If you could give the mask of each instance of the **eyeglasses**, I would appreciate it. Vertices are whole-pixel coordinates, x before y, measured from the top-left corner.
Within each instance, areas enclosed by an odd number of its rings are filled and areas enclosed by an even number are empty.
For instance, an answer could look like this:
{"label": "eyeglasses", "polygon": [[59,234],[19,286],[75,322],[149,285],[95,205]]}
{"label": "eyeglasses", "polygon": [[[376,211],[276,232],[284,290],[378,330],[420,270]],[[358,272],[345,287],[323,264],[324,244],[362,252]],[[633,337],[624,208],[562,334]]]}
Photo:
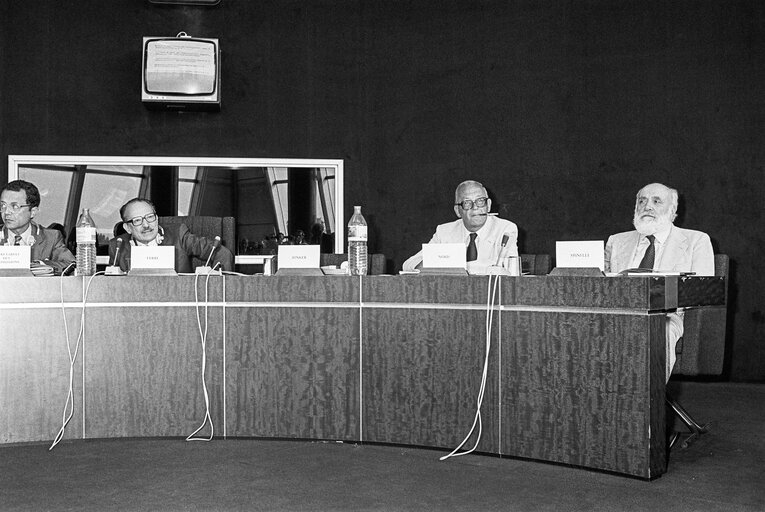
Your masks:
{"label": "eyeglasses", "polygon": [[124,221],[130,223],[134,226],[141,226],[144,220],[150,224],[156,221],[157,217],[156,213],[150,213],[142,217],[140,216]]}
{"label": "eyeglasses", "polygon": [[455,205],[459,206],[464,210],[470,210],[474,208],[474,207],[481,208],[485,206],[487,202],[488,198],[482,197],[483,198],[478,198],[474,200],[464,200],[460,203],[456,203]]}
{"label": "eyeglasses", "polygon": [[14,214],[19,212],[22,207],[30,207],[30,204],[22,204],[14,203],[8,204],[4,203],[0,203],[0,212],[5,213],[9,211],[13,212]]}

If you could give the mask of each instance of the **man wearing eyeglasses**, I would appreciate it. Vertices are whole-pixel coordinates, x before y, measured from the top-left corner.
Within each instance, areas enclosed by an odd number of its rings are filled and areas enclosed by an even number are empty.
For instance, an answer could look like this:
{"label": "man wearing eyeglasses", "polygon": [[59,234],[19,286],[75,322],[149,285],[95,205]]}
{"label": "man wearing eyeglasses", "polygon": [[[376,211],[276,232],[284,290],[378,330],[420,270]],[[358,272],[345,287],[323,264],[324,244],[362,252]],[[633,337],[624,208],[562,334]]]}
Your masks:
{"label": "man wearing eyeglasses", "polygon": [[[126,233],[112,239],[109,244],[109,252],[110,262],[120,267],[124,271],[130,271],[130,263],[131,247],[136,245],[153,246],[159,245],[166,246],[175,246],[175,271],[179,273],[189,273],[194,272],[192,261],[193,257],[206,261],[213,249],[213,240],[192,234],[186,225],[182,224],[165,229],[160,226],[154,205],[150,201],[140,198],[133,198],[120,208],[120,213]],[[233,255],[225,246],[219,246],[214,252],[210,262],[211,267],[219,263],[218,269],[229,271],[233,270]],[[123,240],[117,257],[118,261],[114,262],[118,237]]]}
{"label": "man wearing eyeglasses", "polygon": [[0,237],[0,245],[24,245],[31,246],[30,252],[32,264],[42,263],[53,268],[54,273],[59,274],[75,260],[71,252],[67,249],[63,236],[58,230],[43,228],[32,220],[39,212],[40,196],[38,188],[32,183],[22,180],[16,180],[8,183],[0,193],[0,214],[4,223]]}
{"label": "man wearing eyeglasses", "polygon": [[[466,181],[459,184],[455,192],[455,202],[453,209],[458,219],[449,223],[438,225],[429,243],[464,243],[466,247],[466,259],[471,273],[485,273],[490,266],[495,265],[500,255],[505,256],[518,256],[517,241],[517,227],[514,223],[497,217],[489,213],[491,208],[491,201],[484,186],[476,181]],[[421,251],[405,261],[403,267],[404,271],[416,269],[422,264],[422,255]]]}

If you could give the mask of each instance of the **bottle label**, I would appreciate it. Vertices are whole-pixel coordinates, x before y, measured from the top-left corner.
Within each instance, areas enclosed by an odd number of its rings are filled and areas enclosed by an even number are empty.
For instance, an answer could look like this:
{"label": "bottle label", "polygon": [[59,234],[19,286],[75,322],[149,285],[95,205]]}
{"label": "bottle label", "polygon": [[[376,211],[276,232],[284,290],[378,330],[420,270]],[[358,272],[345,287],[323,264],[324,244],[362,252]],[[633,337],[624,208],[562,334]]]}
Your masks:
{"label": "bottle label", "polygon": [[356,241],[360,241],[367,242],[367,226],[359,225],[357,226],[348,226],[348,242]]}
{"label": "bottle label", "polygon": [[96,227],[76,227],[76,243],[96,243]]}

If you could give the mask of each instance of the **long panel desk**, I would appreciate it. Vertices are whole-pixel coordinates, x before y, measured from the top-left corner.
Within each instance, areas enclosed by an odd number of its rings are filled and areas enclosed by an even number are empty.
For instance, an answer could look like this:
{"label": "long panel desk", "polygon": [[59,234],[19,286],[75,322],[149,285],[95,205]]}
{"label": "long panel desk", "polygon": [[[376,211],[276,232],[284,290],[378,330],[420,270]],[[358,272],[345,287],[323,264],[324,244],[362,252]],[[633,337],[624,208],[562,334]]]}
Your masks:
{"label": "long panel desk", "polygon": [[[482,436],[473,435],[464,446],[476,444],[479,452],[549,461],[649,478],[661,475],[667,467],[664,395],[664,320],[666,312],[683,306],[723,304],[725,287],[721,278],[460,277],[456,276],[282,277],[278,276],[174,277],[98,277],[92,278],[0,278],[0,444],[52,440],[61,426],[70,373],[69,353],[77,352],[73,367],[73,414],[64,438],[187,436],[201,424],[206,414],[201,372],[204,336],[205,378],[214,433],[207,422],[200,435],[318,439],[404,444],[452,449],[464,439],[473,424],[486,355],[487,333],[491,334],[481,414]],[[76,344],[84,310],[84,338]],[[90,285],[83,309],[83,294],[87,281]],[[70,342],[68,351],[64,314]]]}

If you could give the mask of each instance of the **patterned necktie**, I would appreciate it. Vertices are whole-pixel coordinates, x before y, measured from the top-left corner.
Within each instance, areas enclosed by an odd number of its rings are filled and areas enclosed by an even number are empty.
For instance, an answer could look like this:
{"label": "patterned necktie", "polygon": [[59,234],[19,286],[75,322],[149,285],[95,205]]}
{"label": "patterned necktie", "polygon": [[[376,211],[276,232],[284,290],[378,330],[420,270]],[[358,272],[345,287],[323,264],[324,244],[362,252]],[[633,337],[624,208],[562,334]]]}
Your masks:
{"label": "patterned necktie", "polygon": [[22,239],[23,238],[19,235],[15,235],[14,238],[14,246],[19,246]]}
{"label": "patterned necktie", "polygon": [[649,240],[650,244],[646,250],[644,255],[639,265],[639,268],[653,270],[655,255],[655,248],[654,243],[655,237],[652,235],[648,235],[647,238]]}
{"label": "patterned necktie", "polygon": [[477,260],[477,249],[475,241],[477,234],[472,232],[470,235],[470,239],[469,243],[467,247],[466,256],[466,260],[468,262]]}

